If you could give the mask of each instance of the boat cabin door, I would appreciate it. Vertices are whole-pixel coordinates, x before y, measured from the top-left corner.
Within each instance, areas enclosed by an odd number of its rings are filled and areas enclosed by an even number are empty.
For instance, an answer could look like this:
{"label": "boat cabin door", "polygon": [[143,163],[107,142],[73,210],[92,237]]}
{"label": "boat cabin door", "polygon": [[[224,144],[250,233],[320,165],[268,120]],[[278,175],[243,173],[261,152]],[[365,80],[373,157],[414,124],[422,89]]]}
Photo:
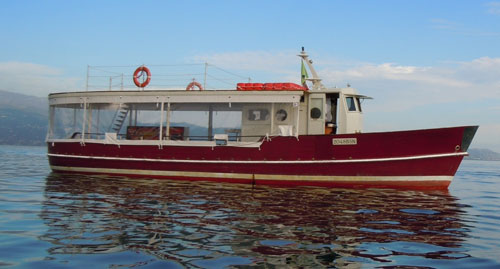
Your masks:
{"label": "boat cabin door", "polygon": [[307,134],[324,134],[325,130],[325,93],[311,93],[308,97],[308,127]]}
{"label": "boat cabin door", "polygon": [[338,105],[339,93],[329,93],[327,94],[326,95],[326,105],[325,118],[326,116],[325,123],[325,134],[335,134],[337,133],[338,121],[337,123]]}

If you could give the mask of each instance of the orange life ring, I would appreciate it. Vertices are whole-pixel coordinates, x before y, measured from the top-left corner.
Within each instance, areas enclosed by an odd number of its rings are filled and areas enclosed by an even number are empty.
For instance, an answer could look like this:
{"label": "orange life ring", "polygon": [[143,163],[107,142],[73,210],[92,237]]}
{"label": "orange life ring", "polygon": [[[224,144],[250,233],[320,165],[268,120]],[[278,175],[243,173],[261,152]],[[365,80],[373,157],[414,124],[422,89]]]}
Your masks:
{"label": "orange life ring", "polygon": [[[133,75],[133,80],[136,86],[142,88],[146,87],[149,83],[151,79],[151,74],[150,70],[146,67],[144,66],[139,66],[135,71]],[[145,72],[147,76],[146,80],[141,83],[138,79],[144,75]],[[140,76],[139,74],[140,72]]]}
{"label": "orange life ring", "polygon": [[190,83],[189,83],[186,88],[187,91],[194,90],[195,85],[197,88],[198,86],[198,88],[201,92],[203,89],[202,85],[199,83],[195,81],[194,81]]}

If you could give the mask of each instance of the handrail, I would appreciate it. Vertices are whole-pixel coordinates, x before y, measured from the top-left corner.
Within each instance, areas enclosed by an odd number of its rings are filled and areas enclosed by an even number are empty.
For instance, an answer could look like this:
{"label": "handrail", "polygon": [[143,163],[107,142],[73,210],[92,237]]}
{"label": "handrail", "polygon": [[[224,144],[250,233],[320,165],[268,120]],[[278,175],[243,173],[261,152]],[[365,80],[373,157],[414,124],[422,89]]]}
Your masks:
{"label": "handrail", "polygon": [[[183,139],[162,139],[163,140],[174,140],[195,141],[214,141],[214,137],[204,136],[196,136],[182,136]],[[239,141],[243,138],[258,138],[262,139],[266,138],[266,135],[255,135],[247,136],[237,135],[235,136],[228,136],[229,141]],[[86,132],[83,134],[86,140],[90,136],[100,136],[104,137],[107,133]],[[82,132],[74,132],[68,139],[82,140]],[[136,139],[126,139],[126,134],[117,134],[117,137],[121,140],[138,140]],[[158,141],[161,139],[156,139],[143,139],[150,141]],[[169,138],[174,138],[178,135],[172,134]]]}

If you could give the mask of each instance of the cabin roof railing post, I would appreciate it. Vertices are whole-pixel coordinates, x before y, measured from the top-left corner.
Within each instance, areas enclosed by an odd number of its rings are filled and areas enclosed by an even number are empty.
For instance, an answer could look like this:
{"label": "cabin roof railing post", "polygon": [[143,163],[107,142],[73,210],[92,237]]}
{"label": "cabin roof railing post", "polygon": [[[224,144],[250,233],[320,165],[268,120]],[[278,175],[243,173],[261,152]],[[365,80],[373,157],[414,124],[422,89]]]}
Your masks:
{"label": "cabin roof railing post", "polygon": [[82,98],[83,100],[83,117],[82,124],[81,141],[81,145],[84,145],[85,143],[85,132],[86,120],[87,108],[86,110],[87,105],[86,98]]}
{"label": "cabin roof railing post", "polygon": [[159,147],[162,148],[163,136],[163,131],[164,113],[164,101],[161,101],[160,116],[160,121],[159,138]]}
{"label": "cabin roof railing post", "polygon": [[171,112],[171,105],[170,101],[168,101],[167,106],[167,112],[166,129],[166,140],[170,140],[170,128]]}

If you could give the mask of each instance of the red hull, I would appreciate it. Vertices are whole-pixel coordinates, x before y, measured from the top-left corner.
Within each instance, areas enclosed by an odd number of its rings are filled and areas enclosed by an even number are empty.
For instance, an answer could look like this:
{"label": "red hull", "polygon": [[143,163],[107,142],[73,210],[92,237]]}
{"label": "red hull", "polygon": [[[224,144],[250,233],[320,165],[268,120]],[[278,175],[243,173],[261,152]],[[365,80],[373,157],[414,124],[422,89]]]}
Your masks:
{"label": "red hull", "polygon": [[[477,126],[393,132],[334,135],[311,135],[295,137],[274,137],[268,141],[263,141],[260,147],[204,146],[165,146],[161,148],[157,145],[108,145],[100,143],[60,142],[48,142],[49,163],[54,171],[63,172],[91,173],[192,180],[209,180],[255,184],[331,186],[340,187],[366,187],[428,189],[440,189],[447,188],[456,172],[476,131]],[[332,139],[355,138],[356,144],[333,145]]]}

